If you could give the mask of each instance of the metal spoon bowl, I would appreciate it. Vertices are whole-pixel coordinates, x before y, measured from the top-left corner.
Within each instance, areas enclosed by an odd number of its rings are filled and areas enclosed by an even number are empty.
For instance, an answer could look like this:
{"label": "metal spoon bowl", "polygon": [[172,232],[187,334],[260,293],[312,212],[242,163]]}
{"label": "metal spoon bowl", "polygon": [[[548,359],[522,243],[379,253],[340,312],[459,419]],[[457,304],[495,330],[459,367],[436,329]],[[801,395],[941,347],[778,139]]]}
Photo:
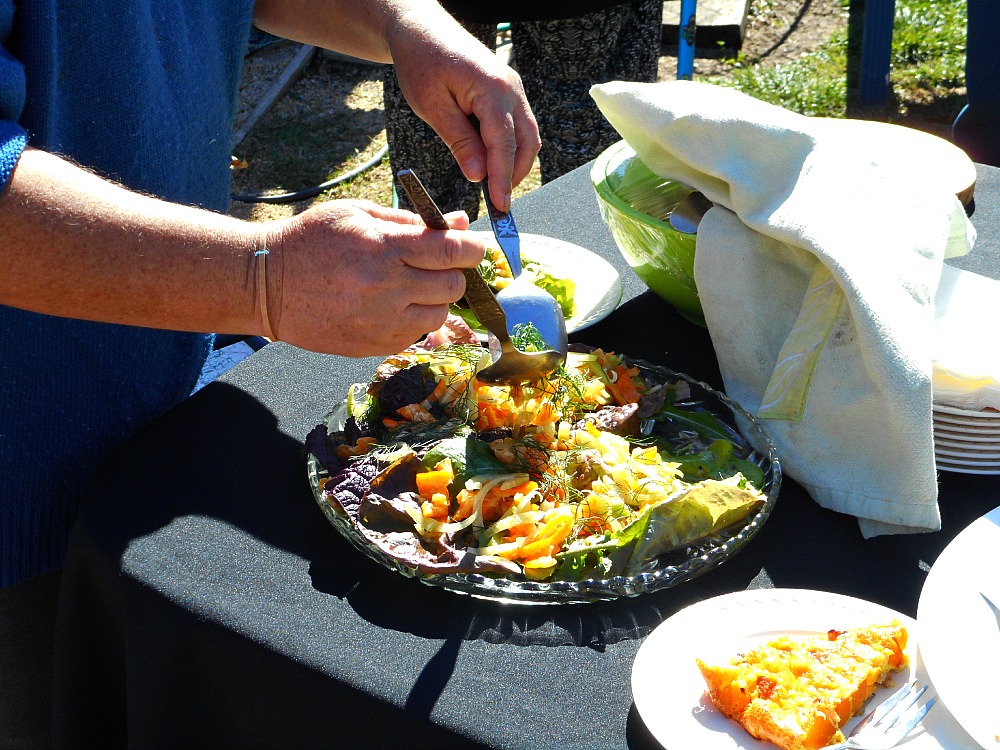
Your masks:
{"label": "metal spoon bowl", "polygon": [[475,376],[482,382],[496,384],[525,384],[539,381],[555,372],[563,363],[565,359],[559,352],[552,350],[528,353],[518,350],[509,337],[506,336],[502,339],[498,337],[501,347],[501,356],[490,365],[479,371]]}
{"label": "metal spoon bowl", "polygon": [[532,325],[547,345],[565,360],[568,349],[568,334],[562,308],[552,296],[534,284],[523,275],[517,277],[497,293],[497,298],[506,313],[508,331],[513,333],[518,325]]}
{"label": "metal spoon bowl", "polygon": [[707,211],[714,205],[706,196],[698,191],[693,191],[680,202],[669,214],[668,221],[673,228],[680,232],[687,234],[696,234],[701,220]]}
{"label": "metal spoon bowl", "polygon": [[512,213],[500,211],[493,202],[489,193],[488,179],[484,179],[480,185],[494,235],[507,260],[513,280],[496,295],[506,313],[509,333],[514,331],[516,325],[530,323],[550,348],[559,353],[564,361],[568,350],[568,335],[563,311],[557,300],[522,275],[519,234]]}

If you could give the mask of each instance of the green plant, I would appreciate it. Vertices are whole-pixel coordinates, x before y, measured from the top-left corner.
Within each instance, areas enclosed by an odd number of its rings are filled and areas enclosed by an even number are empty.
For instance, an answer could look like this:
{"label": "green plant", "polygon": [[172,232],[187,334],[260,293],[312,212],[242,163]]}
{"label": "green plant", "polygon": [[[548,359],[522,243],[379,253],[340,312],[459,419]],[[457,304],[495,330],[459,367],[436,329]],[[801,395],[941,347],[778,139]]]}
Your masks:
{"label": "green plant", "polygon": [[935,91],[964,86],[966,12],[966,0],[906,0],[897,7],[894,29],[891,64],[893,72],[892,80],[895,87],[902,90],[923,89]]}
{"label": "green plant", "polygon": [[794,62],[770,66],[754,65],[742,59],[738,59],[727,76],[713,82],[736,88],[754,97],[809,116],[843,117],[846,111],[846,41],[832,40],[814,52],[804,55]]}
{"label": "green plant", "polygon": [[[930,100],[940,100],[944,105],[938,116],[949,123],[960,107],[963,94],[966,21],[966,0],[896,0],[890,76],[895,112],[882,113],[892,120],[904,116],[914,107],[926,107]],[[813,52],[792,62],[780,65],[767,65],[738,56],[726,74],[713,79],[714,83],[734,87],[757,98],[812,116],[844,117],[848,108],[847,74],[849,62],[849,33],[846,27]],[[847,13],[850,4],[849,0],[841,0],[841,5]],[[757,11],[764,1],[758,0]]]}

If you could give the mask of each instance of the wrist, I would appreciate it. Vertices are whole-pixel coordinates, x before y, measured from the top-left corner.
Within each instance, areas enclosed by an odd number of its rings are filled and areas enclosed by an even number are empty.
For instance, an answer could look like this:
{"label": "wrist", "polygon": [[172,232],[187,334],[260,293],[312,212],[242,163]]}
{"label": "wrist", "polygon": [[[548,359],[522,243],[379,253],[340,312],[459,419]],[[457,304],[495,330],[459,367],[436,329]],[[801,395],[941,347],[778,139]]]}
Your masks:
{"label": "wrist", "polygon": [[256,323],[255,328],[266,338],[272,341],[279,340],[279,323],[281,315],[282,285],[283,272],[281,230],[276,223],[261,224],[257,231],[254,243],[250,250],[250,261],[247,276],[251,300],[251,317]]}

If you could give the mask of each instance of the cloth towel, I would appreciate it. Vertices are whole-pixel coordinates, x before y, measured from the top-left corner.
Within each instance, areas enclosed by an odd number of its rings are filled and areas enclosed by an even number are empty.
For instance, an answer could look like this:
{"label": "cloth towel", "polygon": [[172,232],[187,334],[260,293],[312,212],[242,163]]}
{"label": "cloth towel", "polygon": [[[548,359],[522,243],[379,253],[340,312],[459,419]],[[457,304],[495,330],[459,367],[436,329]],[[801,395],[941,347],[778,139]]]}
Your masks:
{"label": "cloth towel", "polygon": [[755,415],[773,440],[784,472],[804,487],[821,506],[858,517],[864,537],[940,529],[932,425],[932,348],[935,298],[945,258],[968,253],[976,236],[953,189],[936,179],[937,138],[905,128],[869,121],[806,117],[721,86],[688,81],[642,84],[618,81],[592,87],[591,93],[604,115],[653,172],[697,188],[716,204],[704,217],[698,231],[694,276],[727,394]]}
{"label": "cloth towel", "polygon": [[935,403],[975,411],[988,408],[1000,410],[1000,350],[995,337],[996,321],[1000,320],[1000,281],[945,265],[936,295],[933,352],[933,394]]}

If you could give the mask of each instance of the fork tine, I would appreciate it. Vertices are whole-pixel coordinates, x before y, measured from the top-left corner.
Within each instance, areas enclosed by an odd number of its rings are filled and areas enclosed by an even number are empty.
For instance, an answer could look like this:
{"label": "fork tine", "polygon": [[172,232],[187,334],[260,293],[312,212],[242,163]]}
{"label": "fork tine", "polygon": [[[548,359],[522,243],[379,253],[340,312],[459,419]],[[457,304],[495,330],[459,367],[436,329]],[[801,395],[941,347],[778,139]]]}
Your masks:
{"label": "fork tine", "polygon": [[927,692],[927,685],[922,686],[914,695],[907,700],[900,701],[899,705],[893,713],[893,719],[885,729],[890,729],[895,726],[902,719],[905,721],[906,716],[923,694]]}
{"label": "fork tine", "polygon": [[871,715],[861,722],[846,740],[838,744],[829,746],[823,750],[887,750],[895,747],[905,740],[936,703],[937,697],[933,697],[921,705],[916,704],[926,691],[928,686],[917,687],[916,681],[911,681],[895,692],[874,710]]}
{"label": "fork tine", "polygon": [[909,719],[902,727],[900,732],[902,738],[909,734],[926,715],[937,702],[937,697],[935,696],[922,705]]}
{"label": "fork tine", "polygon": [[917,691],[915,683],[910,683],[908,692],[900,696],[900,699],[894,707],[884,716],[879,721],[873,722],[873,725],[877,725],[884,720],[888,722],[884,728],[887,731],[895,726],[907,713],[927,690],[928,686],[924,685]]}
{"label": "fork tine", "polygon": [[881,723],[892,710],[914,689],[916,682],[914,680],[907,683],[879,705],[873,712],[868,726],[875,726]]}

